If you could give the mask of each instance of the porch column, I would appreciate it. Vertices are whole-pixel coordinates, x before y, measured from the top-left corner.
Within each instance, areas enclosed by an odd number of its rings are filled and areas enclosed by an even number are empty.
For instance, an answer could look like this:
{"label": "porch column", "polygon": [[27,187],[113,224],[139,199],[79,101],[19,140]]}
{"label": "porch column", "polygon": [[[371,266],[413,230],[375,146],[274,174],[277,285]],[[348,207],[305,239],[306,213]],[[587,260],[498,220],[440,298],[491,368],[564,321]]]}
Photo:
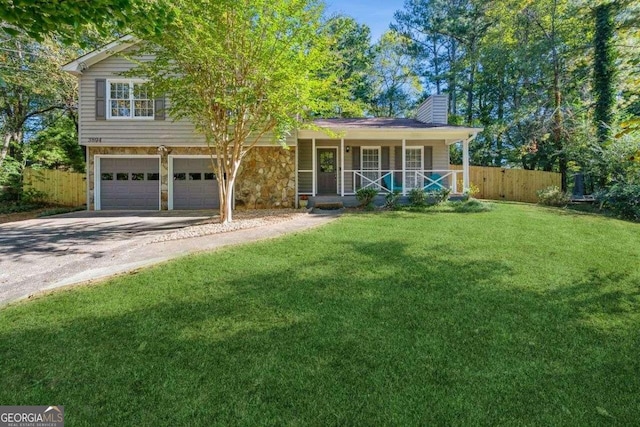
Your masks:
{"label": "porch column", "polygon": [[340,149],[340,169],[339,167],[340,174],[339,172],[340,186],[341,190],[340,193],[341,197],[344,197],[344,164],[345,166],[344,157],[345,151],[344,142],[344,138],[341,138]]}
{"label": "porch column", "polygon": [[463,145],[463,192],[469,189],[469,143],[471,139],[471,138],[462,141]]}
{"label": "porch column", "polygon": [[294,169],[295,173],[295,195],[294,206],[296,209],[299,208],[299,173],[298,169],[299,161],[299,150],[300,146],[299,141],[296,137],[295,156],[295,165]]}
{"label": "porch column", "polygon": [[312,196],[315,197],[316,195],[317,190],[316,169],[316,142],[315,138],[312,138]]}
{"label": "porch column", "polygon": [[402,195],[406,197],[406,190],[405,186],[406,180],[406,167],[405,169],[406,161],[406,139],[403,138],[402,141],[402,184],[401,182],[402,188]]}

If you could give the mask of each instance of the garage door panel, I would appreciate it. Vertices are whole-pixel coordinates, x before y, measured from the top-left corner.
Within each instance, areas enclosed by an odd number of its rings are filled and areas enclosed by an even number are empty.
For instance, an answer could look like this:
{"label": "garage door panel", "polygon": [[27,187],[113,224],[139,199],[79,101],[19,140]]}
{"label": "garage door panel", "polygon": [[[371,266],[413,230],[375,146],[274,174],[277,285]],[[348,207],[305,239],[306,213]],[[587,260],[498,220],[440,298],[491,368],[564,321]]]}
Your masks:
{"label": "garage door panel", "polygon": [[158,159],[150,158],[102,158],[100,166],[101,176],[100,189],[101,209],[148,210],[159,210],[159,168]]}
{"label": "garage door panel", "polygon": [[218,183],[212,170],[211,159],[207,158],[186,159],[182,158],[175,158],[173,161],[173,209],[213,209],[219,207],[219,196]]}

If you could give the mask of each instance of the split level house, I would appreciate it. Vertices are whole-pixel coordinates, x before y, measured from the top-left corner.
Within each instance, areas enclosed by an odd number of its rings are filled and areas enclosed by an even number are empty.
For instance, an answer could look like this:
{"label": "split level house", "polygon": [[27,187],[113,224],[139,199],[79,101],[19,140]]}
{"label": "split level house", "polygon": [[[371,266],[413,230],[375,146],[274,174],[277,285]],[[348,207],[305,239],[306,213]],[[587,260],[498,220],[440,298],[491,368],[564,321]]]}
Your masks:
{"label": "split level house", "polygon": [[[371,187],[383,194],[396,191],[406,194],[414,188],[431,190],[449,187],[454,195],[469,187],[469,143],[482,129],[447,125],[447,95],[433,95],[420,105],[415,119],[382,118],[324,119],[314,122],[321,128],[330,129],[335,137],[318,130],[299,130],[289,136],[286,150],[266,136],[246,155],[234,189],[235,207],[253,208],[296,207],[300,196],[307,195],[312,202],[322,197],[352,199],[358,188]],[[122,73],[135,66],[126,57],[135,54],[136,39],[127,36],[66,64],[63,69],[79,78],[79,143],[87,148],[87,205],[90,210],[120,209],[125,210],[208,209],[219,206],[218,189],[209,151],[204,139],[188,120],[173,120],[167,112],[171,100],[154,98],[144,87],[144,80],[124,77]],[[449,165],[449,145],[462,143],[463,170],[452,170]]]}

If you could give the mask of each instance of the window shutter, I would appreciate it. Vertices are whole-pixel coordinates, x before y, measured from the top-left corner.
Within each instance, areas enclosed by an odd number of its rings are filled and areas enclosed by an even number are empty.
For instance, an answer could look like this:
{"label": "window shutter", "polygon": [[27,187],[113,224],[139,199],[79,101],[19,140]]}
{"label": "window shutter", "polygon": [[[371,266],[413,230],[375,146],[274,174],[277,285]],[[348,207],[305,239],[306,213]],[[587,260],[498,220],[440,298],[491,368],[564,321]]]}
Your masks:
{"label": "window shutter", "polygon": [[106,120],[106,114],[107,108],[106,101],[107,103],[106,94],[106,79],[95,79],[95,120]]}
{"label": "window shutter", "polygon": [[402,153],[402,146],[396,146],[394,154],[395,159],[394,160],[394,168],[397,172],[394,173],[394,182],[397,187],[402,181],[402,172],[403,166],[402,162],[403,158]]}
{"label": "window shutter", "polygon": [[390,168],[390,149],[388,146],[385,146],[381,147],[381,168],[383,171],[388,171]]}
{"label": "window shutter", "polygon": [[423,166],[425,170],[432,170],[433,168],[433,147],[429,146],[425,146],[424,149],[424,157]]}
{"label": "window shutter", "polygon": [[[351,148],[352,154],[352,168],[355,172],[356,171],[360,170],[360,147],[356,146],[352,146]],[[358,189],[360,186],[360,182],[361,180],[359,176],[355,176],[354,189]]]}
{"label": "window shutter", "polygon": [[352,154],[352,162],[353,170],[359,170],[360,168],[360,147],[356,147],[352,146],[351,148]]}
{"label": "window shutter", "polygon": [[162,97],[154,99],[154,120],[165,120],[166,115],[165,112],[165,99],[163,95]]}

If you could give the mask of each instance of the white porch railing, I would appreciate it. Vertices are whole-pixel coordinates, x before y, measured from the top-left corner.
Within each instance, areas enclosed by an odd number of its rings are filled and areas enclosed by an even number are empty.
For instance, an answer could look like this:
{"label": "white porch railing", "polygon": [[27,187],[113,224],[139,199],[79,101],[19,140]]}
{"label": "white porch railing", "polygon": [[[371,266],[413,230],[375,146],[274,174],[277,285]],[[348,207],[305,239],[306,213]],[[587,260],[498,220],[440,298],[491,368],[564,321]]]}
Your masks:
{"label": "white porch railing", "polygon": [[[391,193],[394,191],[399,191],[404,195],[414,188],[421,188],[425,191],[435,191],[446,188],[450,189],[454,193],[458,193],[458,181],[462,182],[463,171],[458,170],[364,170],[344,170],[342,175],[344,184],[343,189],[343,195],[353,195],[359,188],[373,188],[378,190],[382,194]],[[397,179],[398,176],[402,176],[402,179]]]}

